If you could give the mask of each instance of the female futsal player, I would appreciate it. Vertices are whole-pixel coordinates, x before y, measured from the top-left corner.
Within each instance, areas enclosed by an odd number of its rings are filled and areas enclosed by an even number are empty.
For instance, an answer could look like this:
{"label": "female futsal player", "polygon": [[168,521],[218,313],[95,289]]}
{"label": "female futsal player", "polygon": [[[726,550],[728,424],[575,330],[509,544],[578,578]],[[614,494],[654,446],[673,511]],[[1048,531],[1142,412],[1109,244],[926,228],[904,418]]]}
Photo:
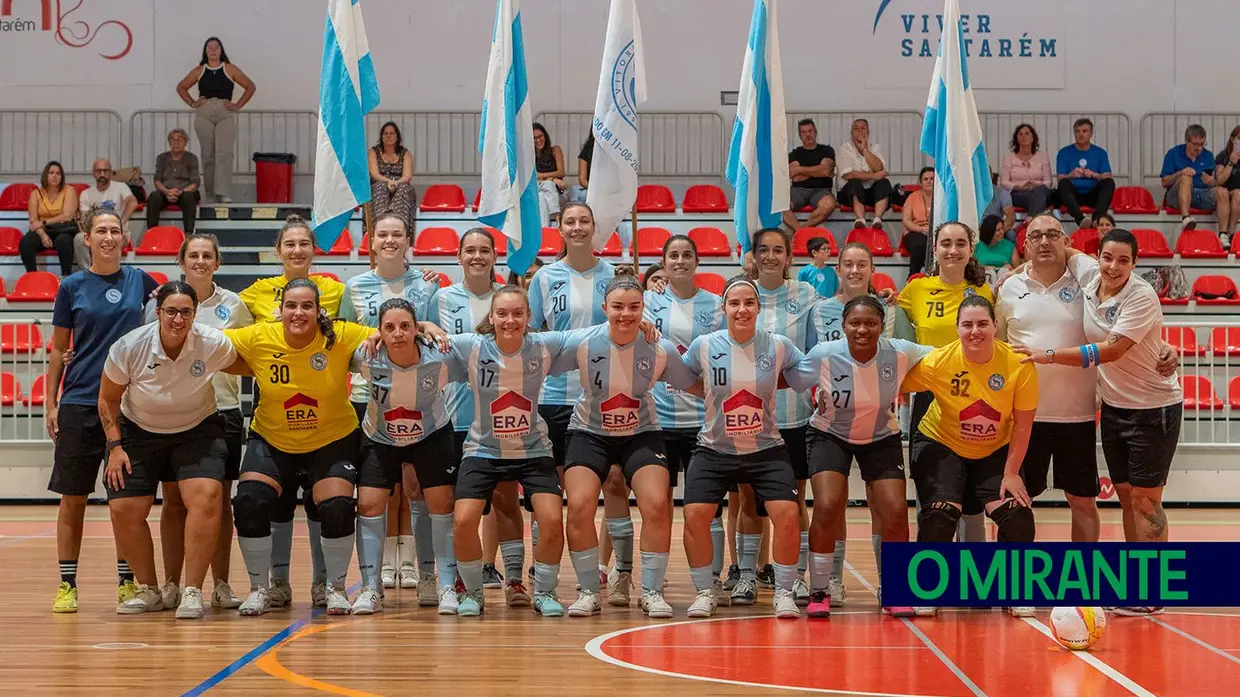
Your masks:
{"label": "female futsal player", "polygon": [[155,299],[159,320],[126,333],[111,346],[104,367],[98,400],[100,419],[108,440],[108,457],[104,480],[115,537],[138,582],[135,596],[117,606],[119,614],[138,614],[165,609],[156,580],[153,546],[147,518],[161,479],[171,480],[186,511],[185,524],[186,587],[180,595],[177,619],[201,619],[203,612],[202,585],[219,536],[223,484],[228,453],[223,419],[218,413],[213,378],[218,372],[232,367],[238,356],[224,333],[193,322],[199,304],[194,290],[185,282],[175,281],[160,286]]}
{"label": "female futsal player", "polygon": [[[902,389],[933,394],[934,399],[911,439],[911,470],[921,507],[918,516],[918,542],[951,542],[961,515],[985,513],[997,524],[999,542],[1032,542],[1036,530],[1030,501],[1020,474],[1038,402],[1038,380],[1033,366],[1022,362],[1022,355],[1003,342],[995,341],[996,326],[993,304],[984,297],[975,294],[962,300],[957,313],[958,340],[931,352],[909,371]],[[1032,616],[1033,608],[1010,608],[1015,616]],[[917,608],[917,615],[935,615],[936,608]]]}
{"label": "female futsal player", "polygon": [[755,283],[742,275],[729,280],[722,297],[727,328],[695,339],[684,356],[687,366],[704,380],[706,420],[686,475],[684,491],[684,544],[697,596],[688,611],[690,618],[710,617],[717,605],[716,597],[721,591],[713,580],[710,526],[720,502],[733,483],[748,485],[766,509],[773,526],[772,554],[775,564],[774,611],[778,618],[794,618],[800,615],[792,589],[797,577],[798,536],[797,486],[787,448],[776,424],[776,394],[780,375],[804,357],[789,338],[758,328],[759,292]]}
{"label": "female futsal player", "polygon": [[[45,418],[47,431],[55,446],[49,490],[60,495],[57,523],[57,546],[61,579],[52,611],[74,613],[78,607],[77,572],[87,497],[92,493],[106,452],[106,438],[98,410],[98,395],[103,366],[110,346],[120,337],[142,324],[143,306],[158,284],[151,276],[136,268],[120,265],[121,251],[125,244],[125,235],[119,215],[111,209],[94,208],[84,216],[85,240],[91,251],[90,269],[70,275],[60,285],[53,307],[53,334],[46,376]],[[134,597],[136,587],[131,573],[118,547],[118,608]],[[63,360],[72,340],[76,356],[67,368]]]}

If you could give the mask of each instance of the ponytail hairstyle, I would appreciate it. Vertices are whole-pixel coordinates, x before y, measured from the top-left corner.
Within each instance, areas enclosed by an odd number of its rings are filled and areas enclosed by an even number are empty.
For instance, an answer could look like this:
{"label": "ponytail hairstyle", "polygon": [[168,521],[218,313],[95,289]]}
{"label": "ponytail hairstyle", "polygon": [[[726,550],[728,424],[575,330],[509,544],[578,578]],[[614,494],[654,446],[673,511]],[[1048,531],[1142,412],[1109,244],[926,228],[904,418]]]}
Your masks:
{"label": "ponytail hairstyle", "polygon": [[[778,234],[783,242],[787,260],[783,273],[783,278],[786,280],[790,278],[790,271],[793,263],[792,246],[792,235],[787,232],[782,228],[778,227],[770,227],[761,229],[754,233],[752,240],[751,252],[757,249],[762,238],[769,234]],[[757,268],[755,255],[755,273]]]}
{"label": "ponytail hairstyle", "polygon": [[334,322],[320,305],[320,292],[318,286],[310,278],[299,278],[287,282],[282,290],[282,298],[287,297],[287,293],[291,290],[299,288],[308,288],[313,291],[317,310],[316,322],[320,331],[326,339],[325,348],[330,351],[335,344],[336,336],[334,329]]}
{"label": "ponytail hairstyle", "polygon": [[846,320],[850,313],[854,310],[864,306],[874,310],[882,321],[885,323],[886,313],[882,303],[871,295],[864,294],[855,297],[847,302],[844,306],[842,313],[842,320]]}
{"label": "ponytail hairstyle", "polygon": [[[491,300],[492,309],[496,301],[501,295],[510,294],[518,295],[525,303],[528,311],[529,305],[527,292],[519,286],[511,284],[502,287],[493,294]],[[496,329],[489,310],[487,314],[475,329],[476,333],[490,336],[494,338],[496,334]]]}
{"label": "ponytail hairstyle", "polygon": [[187,251],[190,243],[197,240],[201,240],[209,242],[213,248],[216,259],[220,261],[220,251],[218,239],[215,234],[209,233],[194,232],[186,236],[179,249],[177,256],[177,260],[180,265],[185,263]]}
{"label": "ponytail hairstyle", "polygon": [[992,302],[986,298],[976,294],[971,295],[967,295],[961,302],[958,309],[956,323],[959,324],[960,316],[965,309],[971,307],[982,307],[986,309],[992,321],[996,321],[996,316],[994,306]]}
{"label": "ponytail hairstyle", "polygon": [[[590,215],[591,225],[593,228],[594,222],[594,212],[592,208],[588,203],[580,201],[574,201],[566,204],[561,208],[560,215],[561,220],[570,209],[577,208],[584,208]],[[556,260],[563,260],[567,255],[567,248],[566,244],[562,244],[560,250],[557,254]],[[563,243],[563,234],[560,232]]]}
{"label": "ponytail hairstyle", "polygon": [[94,205],[87,211],[83,220],[84,229],[88,233],[92,232],[98,219],[102,217],[114,217],[120,224],[121,220],[121,214],[112,208],[106,208],[98,205]]}
{"label": "ponytail hairstyle", "polygon": [[279,231],[275,243],[275,248],[279,248],[286,233],[291,230],[296,229],[304,229],[311,232],[311,238],[313,242],[312,229],[310,225],[304,218],[297,214],[290,214],[286,219],[285,223]]}
{"label": "ponytail hairstyle", "polygon": [[684,234],[673,234],[665,242],[662,249],[661,258],[665,259],[672,244],[676,242],[684,242],[689,244],[693,251],[695,259],[699,257],[697,244],[692,238]]}
{"label": "ponytail hairstyle", "polygon": [[460,236],[460,243],[458,249],[458,254],[462,251],[465,245],[465,241],[468,236],[476,234],[484,236],[490,243],[493,250],[495,249],[495,238],[491,231],[483,227],[473,227]]}
{"label": "ponytail hairstyle", "polygon": [[869,247],[860,242],[848,242],[840,248],[837,260],[837,274],[840,278],[841,286],[843,282],[842,274],[838,270],[845,253],[851,250],[859,250],[865,253],[870,263],[871,271],[871,281],[867,286],[866,292],[873,295],[877,292],[872,283],[872,277],[874,270],[873,254]]}
{"label": "ponytail hairstyle", "polygon": [[726,283],[721,296],[725,301],[728,293],[731,289],[739,285],[745,285],[749,287],[754,291],[755,295],[759,295],[757,285],[755,281],[745,274],[732,276]]}
{"label": "ponytail hairstyle", "polygon": [[[409,223],[404,216],[389,208],[384,210],[377,214],[371,222],[371,234],[375,230],[380,222],[391,219],[400,222],[405,235],[408,239],[410,236]],[[290,216],[290,223],[293,216]],[[286,228],[289,226],[286,222]]]}
{"label": "ponytail hairstyle", "polygon": [[635,290],[641,295],[644,289],[635,276],[626,274],[621,274],[615,276],[609,283],[606,288],[604,295],[604,302],[614,291]]}
{"label": "ponytail hairstyle", "polygon": [[[987,285],[988,281],[983,268],[972,253],[978,242],[978,235],[965,223],[958,221],[948,221],[938,225],[933,232],[933,237],[936,241],[936,245],[942,231],[949,226],[959,226],[965,231],[970,244],[970,255],[966,263],[963,276],[967,284],[976,287],[981,287]],[[936,265],[933,275],[939,275],[939,267]]]}
{"label": "ponytail hairstyle", "polygon": [[198,308],[199,300],[195,291],[188,283],[179,280],[165,282],[157,290],[155,298],[157,308],[161,307],[167,298],[174,295],[185,295],[189,297],[195,310]]}
{"label": "ponytail hairstyle", "polygon": [[398,310],[403,310],[409,313],[415,323],[418,321],[417,314],[414,306],[403,298],[392,298],[383,302],[380,306],[378,312],[378,322],[381,327],[384,315],[388,312]]}

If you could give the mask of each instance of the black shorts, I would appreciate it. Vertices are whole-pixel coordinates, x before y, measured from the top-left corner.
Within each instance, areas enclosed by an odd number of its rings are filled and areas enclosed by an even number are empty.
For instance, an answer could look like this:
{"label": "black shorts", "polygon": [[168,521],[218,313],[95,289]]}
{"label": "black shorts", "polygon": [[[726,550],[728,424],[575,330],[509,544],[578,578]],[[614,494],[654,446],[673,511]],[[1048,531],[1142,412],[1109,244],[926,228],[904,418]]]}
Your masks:
{"label": "black shorts", "polygon": [[350,402],[358,418],[359,427],[365,418],[368,407],[368,402],[351,402]]}
{"label": "black shorts", "polygon": [[236,481],[239,477],[242,456],[246,435],[242,410],[239,408],[230,410],[218,412],[223,420],[224,436],[228,451],[227,457],[225,461],[225,481]]}
{"label": "black shorts", "polygon": [[789,455],[784,445],[744,455],[729,455],[700,446],[694,453],[684,481],[683,499],[685,504],[702,503],[716,505],[720,503],[733,484],[747,484],[752,487],[759,505],[769,501],[796,501],[798,497],[796,480],[789,462]]}
{"label": "black shorts", "polygon": [[563,468],[566,463],[567,441],[568,429],[573,410],[573,406],[565,405],[539,405],[538,412],[546,424],[549,438],[551,442],[553,451],[553,458],[557,467]]}
{"label": "black shorts", "polygon": [[355,484],[357,479],[357,458],[360,450],[361,430],[355,430],[344,437],[310,452],[297,454],[283,452],[270,445],[259,435],[251,430],[242,464],[242,472],[255,472],[273,478],[285,492],[300,486],[308,491],[320,480],[328,478],[341,478]]}
{"label": "black shorts", "polygon": [[798,481],[808,480],[810,474],[809,470],[806,434],[808,426],[803,426],[792,428],[780,428],[779,431],[785,443],[794,477]]}
{"label": "black shorts", "polygon": [[129,458],[132,471],[123,475],[123,486],[120,490],[111,488],[105,480],[104,487],[109,500],[118,498],[154,496],[161,481],[176,482],[196,478],[224,481],[228,449],[225,441],[223,419],[214,414],[188,431],[168,434],[146,431],[124,416],[119,419],[124,452]]}
{"label": "black shorts", "polygon": [[1111,407],[1104,402],[1101,408],[1100,432],[1103,451],[1111,482],[1145,488],[1155,488],[1165,486],[1178,443],[1181,426],[1183,407],[1179,403],[1165,407],[1135,410]]}
{"label": "black shorts", "polygon": [[60,404],[57,414],[58,435],[54,447],[53,467],[48,487],[54,493],[70,496],[88,496],[94,492],[100,469],[104,459],[107,439],[99,419],[97,407],[93,405]]}
{"label": "black shorts", "polygon": [[894,434],[868,444],[860,445],[852,443],[809,426],[807,434],[809,468],[811,476],[824,472],[836,472],[847,478],[850,474],[852,462],[855,457],[864,482],[868,483],[884,479],[905,480],[904,455],[900,434]]}
{"label": "black shorts", "polygon": [[566,469],[576,466],[587,467],[597,475],[601,482],[605,482],[612,465],[620,466],[627,485],[631,489],[632,480],[637,471],[650,464],[667,469],[667,456],[661,434],[655,431],[640,432],[629,436],[602,436],[582,430],[569,430],[566,454]]}
{"label": "black shorts", "polygon": [[515,459],[496,459],[477,457],[466,457],[461,463],[456,492],[456,499],[477,499],[486,501],[489,507],[496,486],[503,481],[517,481],[524,491],[527,508],[532,510],[532,495],[544,493],[562,496],[557,467],[551,457]]}
{"label": "black shorts", "polygon": [[459,460],[455,459],[452,426],[446,426],[434,432],[419,442],[403,446],[395,446],[373,441],[368,437],[363,437],[363,458],[357,486],[394,490],[402,481],[402,467],[408,465],[415,469],[420,487],[424,489],[442,486],[455,486],[459,469]]}
{"label": "black shorts", "polygon": [[696,449],[700,431],[696,429],[666,429],[662,431],[664,446],[666,452],[670,478],[670,486],[674,488],[678,485],[679,473],[687,471],[692,454]]}
{"label": "black shorts", "polygon": [[1033,426],[1029,443],[1021,468],[1021,475],[1030,498],[1035,497],[1047,490],[1048,478],[1053,458],[1053,487],[1073,496],[1094,498],[1100,494],[1099,474],[1096,453],[1096,428],[1093,421],[1070,423],[1035,422]]}
{"label": "black shorts", "polygon": [[933,502],[960,503],[964,516],[984,513],[986,504],[1000,500],[999,492],[1002,482],[1008,451],[1007,444],[981,459],[962,458],[947,447],[918,432],[913,435],[911,445],[913,456],[910,470],[916,485],[918,500],[923,508]]}
{"label": "black shorts", "polygon": [[[916,434],[919,433],[919,424],[924,417],[934,400],[933,393],[928,391],[924,391],[914,394],[911,401],[910,410],[909,434]],[[912,463],[913,453],[912,444],[913,440],[912,435],[909,436],[908,462]]]}

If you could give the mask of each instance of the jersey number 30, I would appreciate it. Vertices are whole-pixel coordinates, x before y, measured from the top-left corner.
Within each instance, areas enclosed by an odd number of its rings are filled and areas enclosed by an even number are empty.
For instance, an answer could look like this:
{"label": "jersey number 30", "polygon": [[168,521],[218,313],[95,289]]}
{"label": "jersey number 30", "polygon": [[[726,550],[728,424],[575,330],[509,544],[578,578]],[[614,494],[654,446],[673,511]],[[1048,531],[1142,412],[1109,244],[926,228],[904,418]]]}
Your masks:
{"label": "jersey number 30", "polygon": [[286,365],[278,365],[274,364],[270,366],[271,370],[270,382],[274,384],[290,384],[290,368]]}

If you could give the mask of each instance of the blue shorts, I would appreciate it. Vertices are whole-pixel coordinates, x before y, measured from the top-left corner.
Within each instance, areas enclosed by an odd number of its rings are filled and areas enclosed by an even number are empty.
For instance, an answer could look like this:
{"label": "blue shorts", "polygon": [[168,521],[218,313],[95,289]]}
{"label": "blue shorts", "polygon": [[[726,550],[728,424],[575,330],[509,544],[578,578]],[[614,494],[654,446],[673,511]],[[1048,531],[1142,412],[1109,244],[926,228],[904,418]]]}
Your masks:
{"label": "blue shorts", "polygon": [[[1215,210],[1216,204],[1212,188],[1192,188],[1190,207],[1196,209],[1211,211]],[[1178,210],[1180,205],[1177,187],[1173,187],[1166,190],[1164,200],[1164,204],[1168,207]]]}

